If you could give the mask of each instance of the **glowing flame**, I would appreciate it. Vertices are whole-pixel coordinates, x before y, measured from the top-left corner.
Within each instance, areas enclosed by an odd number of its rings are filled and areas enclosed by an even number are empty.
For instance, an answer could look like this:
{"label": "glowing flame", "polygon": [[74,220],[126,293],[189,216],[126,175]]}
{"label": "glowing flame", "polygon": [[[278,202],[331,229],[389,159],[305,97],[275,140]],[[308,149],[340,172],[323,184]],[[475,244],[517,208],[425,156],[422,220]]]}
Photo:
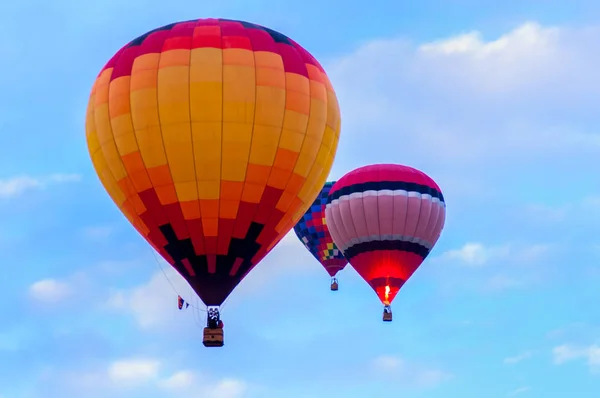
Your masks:
{"label": "glowing flame", "polygon": [[391,290],[389,285],[386,285],[385,288],[385,302],[389,302],[389,298],[390,290]]}

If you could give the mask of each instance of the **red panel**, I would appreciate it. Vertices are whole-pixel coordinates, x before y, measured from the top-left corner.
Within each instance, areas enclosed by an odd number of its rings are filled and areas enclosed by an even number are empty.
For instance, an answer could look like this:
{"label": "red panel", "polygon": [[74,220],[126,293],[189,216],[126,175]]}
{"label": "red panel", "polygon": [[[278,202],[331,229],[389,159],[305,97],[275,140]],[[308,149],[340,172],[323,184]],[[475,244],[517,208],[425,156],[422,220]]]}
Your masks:
{"label": "red panel", "polygon": [[202,223],[201,219],[196,219],[194,220],[187,220],[186,222],[192,243],[194,247],[194,251],[196,255],[202,255],[206,254],[205,252],[203,230]]}
{"label": "red panel", "polygon": [[199,19],[195,21],[197,27],[198,26],[218,26],[220,23],[218,19],[212,18],[206,18],[204,19]]}
{"label": "red panel", "polygon": [[241,201],[239,206],[237,218],[235,221],[235,225],[232,233],[232,237],[240,239],[244,239],[249,229],[254,216],[258,208],[257,204],[248,203]]}
{"label": "red panel", "polygon": [[133,63],[139,52],[139,46],[133,46],[127,48],[122,52],[120,56],[116,61],[111,77],[111,81],[123,76],[130,76],[131,74]]}
{"label": "red panel", "polygon": [[170,37],[165,40],[162,51],[166,51],[180,49],[184,49],[188,50],[191,48],[192,40],[191,34],[194,32],[190,30],[190,34],[188,36],[184,36]]}
{"label": "red panel", "polygon": [[303,60],[306,64],[310,64],[313,65],[318,68],[321,72],[325,72],[323,68],[317,60],[306,50],[297,43],[290,39],[298,53],[300,54]]}
{"label": "red panel", "polygon": [[424,173],[418,170],[408,166],[393,164],[375,164],[358,168],[348,173],[338,180],[331,190],[330,195],[343,187],[362,183],[384,181],[394,181],[421,184],[429,187],[441,192],[439,186],[428,176]]}
{"label": "red panel", "polygon": [[240,22],[236,21],[219,21],[219,25],[220,25],[224,36],[246,36],[245,32],[246,30]]}
{"label": "red panel", "polygon": [[152,188],[139,193],[140,200],[141,199],[151,216],[157,226],[164,225],[168,223],[168,219],[164,213],[159,199],[154,189]]}
{"label": "red panel", "polygon": [[295,48],[287,44],[281,43],[277,43],[278,51],[277,51],[282,57],[284,65],[285,72],[294,73],[304,76],[308,78],[308,72],[305,64],[300,55]]}
{"label": "red panel", "polygon": [[165,40],[169,37],[170,31],[158,31],[152,33],[148,35],[139,48],[139,52],[138,56],[151,53],[161,53]]}
{"label": "red panel", "polygon": [[239,270],[239,269],[243,262],[243,259],[238,257],[235,261],[229,274],[231,276],[235,276]]}
{"label": "red panel", "polygon": [[212,274],[214,274],[216,271],[216,255],[212,254],[208,254],[207,257],[208,272]]}
{"label": "red panel", "polygon": [[128,46],[124,46],[117,52],[113,56],[105,65],[101,70],[98,76],[100,76],[104,70],[111,68],[113,68],[117,61],[121,55],[125,50]]}
{"label": "red panel", "polygon": [[[365,252],[355,256],[350,262],[359,275],[370,284],[374,279],[383,278],[394,278],[401,281],[407,281],[423,261],[421,257],[412,253],[393,250],[376,250],[378,251]],[[400,283],[396,283],[390,282],[391,291],[389,297],[391,302],[404,282]],[[385,287],[379,287],[375,289],[382,302],[385,295]]]}
{"label": "red panel", "polygon": [[189,275],[193,277],[196,275],[191,264],[187,258],[182,259],[182,263]]}
{"label": "red panel", "polygon": [[282,190],[278,189],[268,186],[266,186],[264,191],[259,205],[258,210],[254,218],[255,222],[265,225],[269,219],[275,208],[283,192]]}
{"label": "red panel", "polygon": [[190,238],[190,235],[187,226],[187,224],[183,216],[179,203],[172,203],[174,204],[164,205],[163,208],[176,235],[179,240]]}
{"label": "red panel", "polygon": [[256,29],[247,29],[246,32],[247,35],[251,40],[252,47],[254,51],[266,51],[276,53],[278,53],[276,44],[272,37],[265,31]]}
{"label": "red panel", "polygon": [[235,222],[235,220],[227,219],[219,219],[219,223],[218,230],[219,232],[217,240],[217,254],[224,255],[228,255],[229,246],[231,239]]}
{"label": "red panel", "polygon": [[204,241],[205,243],[205,250],[207,254],[216,254],[217,252],[217,237],[205,237]]}
{"label": "red panel", "polygon": [[156,226],[151,226],[153,227],[149,227],[150,231],[147,237],[147,239],[153,243],[156,247],[163,248],[168,244],[168,242],[161,232]]}
{"label": "red panel", "polygon": [[194,31],[192,41],[192,48],[222,48],[221,30],[219,26],[201,26],[195,28]]}
{"label": "red panel", "polygon": [[227,36],[223,32],[222,43],[223,49],[241,49],[252,50],[252,46],[249,38],[241,36]]}

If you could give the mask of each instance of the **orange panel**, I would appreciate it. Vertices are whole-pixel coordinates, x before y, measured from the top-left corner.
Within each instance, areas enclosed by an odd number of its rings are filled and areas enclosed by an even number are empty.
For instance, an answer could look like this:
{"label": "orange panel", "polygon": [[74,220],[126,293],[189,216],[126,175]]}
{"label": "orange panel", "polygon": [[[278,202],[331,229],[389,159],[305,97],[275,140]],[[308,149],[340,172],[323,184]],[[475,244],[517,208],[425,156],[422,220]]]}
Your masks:
{"label": "orange panel", "polygon": [[242,194],[244,184],[245,183],[241,182],[221,181],[221,191],[220,195],[222,199],[233,200],[238,201]]}
{"label": "orange panel", "polygon": [[168,185],[173,183],[168,165],[162,165],[154,167],[147,169],[150,179],[155,187],[160,186]]}

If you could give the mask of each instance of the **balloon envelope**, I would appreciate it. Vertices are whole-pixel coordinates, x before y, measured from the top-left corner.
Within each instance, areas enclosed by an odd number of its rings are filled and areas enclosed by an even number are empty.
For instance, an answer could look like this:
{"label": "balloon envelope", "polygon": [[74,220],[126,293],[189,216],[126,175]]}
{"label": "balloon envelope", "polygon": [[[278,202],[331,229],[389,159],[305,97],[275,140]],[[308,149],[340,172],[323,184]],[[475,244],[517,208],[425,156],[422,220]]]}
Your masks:
{"label": "balloon envelope", "polygon": [[329,232],[325,218],[325,209],[327,202],[328,195],[335,181],[330,182],[326,182],[320,193],[311,206],[294,227],[294,230],[297,236],[304,245],[311,253],[324,267],[331,277],[333,277],[346,266],[347,262],[341,250],[335,245]]}
{"label": "balloon envelope", "polygon": [[326,211],[326,220],[333,240],[344,253],[350,264],[370,285],[384,304],[390,304],[400,289],[425,259],[439,238],[445,222],[445,202],[441,191],[437,184],[423,172],[407,166],[388,164],[382,164],[362,167],[350,172],[337,181],[330,191]]}
{"label": "balloon envelope", "polygon": [[295,224],[317,196],[329,173],[337,147],[340,129],[340,113],[335,93],[322,67],[307,51],[283,34],[251,23],[221,19],[201,19],[167,25],[140,36],[120,49],[101,71],[92,89],[87,112],[86,129],[88,148],[95,169],[104,187],[122,212],[143,237],[183,276],[207,305],[220,305],[241,280]]}

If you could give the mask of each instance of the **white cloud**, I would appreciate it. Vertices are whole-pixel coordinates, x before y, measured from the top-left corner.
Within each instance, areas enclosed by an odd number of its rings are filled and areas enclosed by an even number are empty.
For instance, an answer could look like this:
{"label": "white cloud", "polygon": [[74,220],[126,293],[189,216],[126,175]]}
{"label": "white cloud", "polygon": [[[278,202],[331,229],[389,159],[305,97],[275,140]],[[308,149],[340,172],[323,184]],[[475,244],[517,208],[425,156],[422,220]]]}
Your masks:
{"label": "white cloud", "polygon": [[[141,328],[150,329],[170,328],[179,325],[179,320],[186,319],[182,322],[191,322],[203,327],[205,320],[203,311],[206,307],[201,301],[182,276],[163,260],[159,258],[158,263],[162,269],[154,273],[148,282],[130,289],[115,290],[110,295],[106,303],[106,307],[132,314]],[[283,276],[287,277],[291,274],[300,275],[307,273],[326,272],[319,270],[319,265],[291,231],[279,243],[242,281],[224,304],[229,308],[236,305],[236,301],[249,295],[256,295],[265,293],[264,287]],[[191,304],[188,312],[183,317],[176,305],[176,294],[180,295]],[[155,262],[158,255],[150,261]]]}
{"label": "white cloud", "polygon": [[94,241],[103,240],[107,238],[112,234],[114,230],[113,226],[107,225],[99,225],[95,226],[91,226],[83,228],[82,233],[85,238]]}
{"label": "white cloud", "polygon": [[73,292],[69,284],[55,279],[46,279],[35,282],[31,285],[28,292],[32,298],[38,301],[48,303],[57,303],[68,297]]}
{"label": "white cloud", "polygon": [[473,243],[467,243],[460,248],[451,250],[441,254],[436,260],[439,261],[451,262],[470,267],[480,267],[498,261],[504,261],[509,259],[514,263],[525,263],[539,260],[550,251],[550,245],[538,244],[526,246],[522,245],[513,245],[509,244],[497,246],[487,246],[481,243]]}
{"label": "white cloud", "polygon": [[507,394],[507,397],[511,397],[515,396],[528,392],[532,390],[531,387],[527,386],[522,386],[524,387],[520,387],[512,391]]}
{"label": "white cloud", "polygon": [[194,372],[188,370],[184,370],[178,372],[167,378],[159,382],[159,385],[163,388],[171,390],[177,390],[189,388],[194,384],[196,378],[195,377]]}
{"label": "white cloud", "polygon": [[561,365],[567,362],[578,360],[585,360],[589,368],[592,373],[600,373],[600,346],[594,344],[587,346],[581,346],[565,344],[560,346],[554,347],[552,351],[553,355],[553,361],[555,365]]}
{"label": "white cloud", "polygon": [[139,326],[144,329],[160,328],[178,325],[180,320],[191,318],[178,316],[182,314],[177,307],[177,293],[193,305],[203,309],[187,282],[169,265],[161,260],[162,271],[155,272],[147,283],[128,290],[121,290],[115,291],[110,295],[106,304],[110,308],[129,313],[134,316]]}
{"label": "white cloud", "polygon": [[327,69],[337,92],[344,115],[344,132],[332,174],[336,177],[360,165],[377,162],[399,162],[420,168],[438,180],[448,199],[455,198],[455,207],[461,203],[456,197],[489,195],[490,188],[515,197],[536,193],[523,188],[522,180],[551,183],[547,176],[556,173],[554,180],[591,169],[600,151],[600,135],[594,127],[599,122],[594,99],[600,94],[600,55],[592,50],[600,37],[600,28],[581,29],[546,27],[533,22],[528,22],[497,38],[485,38],[481,32],[472,32],[428,43],[412,43],[404,39],[384,39],[367,42],[352,53],[328,64]]}
{"label": "white cloud", "polygon": [[524,360],[531,358],[533,354],[531,351],[526,351],[514,356],[505,358],[503,361],[506,364],[515,364],[523,361]]}
{"label": "white cloud", "polygon": [[508,246],[498,247],[486,247],[480,243],[467,243],[459,249],[450,250],[443,254],[445,256],[449,259],[456,260],[468,266],[482,266],[489,262],[490,259],[496,257],[504,257],[509,253]]}
{"label": "white cloud", "polygon": [[43,189],[49,185],[62,183],[75,182],[80,181],[81,176],[77,174],[53,174],[47,176],[39,177],[21,176],[5,179],[0,179],[0,198],[6,198],[17,197],[28,191],[35,189]]}
{"label": "white cloud", "polygon": [[407,362],[395,356],[383,355],[373,359],[373,367],[377,374],[386,376],[390,376],[390,379],[395,380],[404,384],[410,384],[416,387],[432,387],[452,379],[453,375],[447,372],[437,369],[426,367],[416,364]]}
{"label": "white cloud", "polygon": [[109,365],[107,373],[110,380],[117,384],[140,384],[157,378],[160,365],[159,361],[155,359],[122,359],[114,362]]}
{"label": "white cloud", "polygon": [[45,379],[58,384],[62,391],[66,388],[70,394],[82,393],[96,397],[105,396],[131,396],[138,396],[137,392],[143,393],[149,391],[161,391],[167,394],[158,396],[176,396],[184,398],[243,398],[250,390],[250,386],[245,382],[239,379],[228,377],[218,377],[192,369],[179,369],[171,372],[172,364],[160,358],[142,357],[116,359],[103,365],[98,363],[94,368],[86,368],[82,364],[81,369],[64,371],[53,367],[46,372]]}

